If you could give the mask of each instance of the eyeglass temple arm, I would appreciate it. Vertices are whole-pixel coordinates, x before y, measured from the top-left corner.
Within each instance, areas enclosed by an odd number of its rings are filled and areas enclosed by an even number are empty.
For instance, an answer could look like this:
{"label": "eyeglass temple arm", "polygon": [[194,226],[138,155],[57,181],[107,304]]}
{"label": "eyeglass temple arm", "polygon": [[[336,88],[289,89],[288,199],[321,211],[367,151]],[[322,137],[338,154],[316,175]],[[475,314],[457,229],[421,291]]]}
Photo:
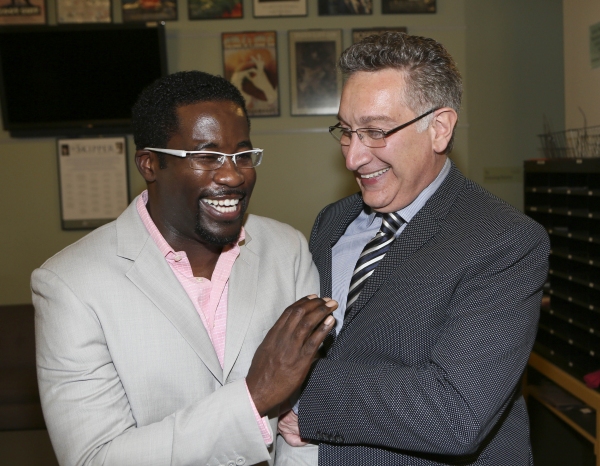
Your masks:
{"label": "eyeglass temple arm", "polygon": [[146,150],[159,153],[165,153],[171,155],[185,158],[186,156],[186,151],[169,149],[148,148],[144,148],[144,150]]}
{"label": "eyeglass temple arm", "polygon": [[439,109],[440,108],[434,108],[418,116],[412,120],[388,131],[382,131],[384,136],[387,136],[403,129],[409,126],[425,117]]}

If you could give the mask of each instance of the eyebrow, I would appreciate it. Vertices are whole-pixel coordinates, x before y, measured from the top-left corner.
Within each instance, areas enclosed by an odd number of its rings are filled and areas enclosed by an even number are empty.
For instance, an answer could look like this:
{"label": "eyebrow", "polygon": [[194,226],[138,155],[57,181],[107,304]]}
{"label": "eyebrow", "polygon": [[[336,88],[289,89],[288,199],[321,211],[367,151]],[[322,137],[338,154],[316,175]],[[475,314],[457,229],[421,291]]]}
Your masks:
{"label": "eyebrow", "polygon": [[364,116],[360,118],[359,117],[359,122],[361,125],[365,125],[369,124],[373,122],[393,122],[394,120],[390,117],[386,115],[375,115],[373,116]]}
{"label": "eyebrow", "polygon": [[[205,141],[201,142],[198,142],[195,146],[194,150],[196,151],[201,150],[213,149],[218,147],[218,144],[212,141]],[[252,147],[252,143],[248,140],[245,140],[238,143],[236,147]]]}
{"label": "eyebrow", "polygon": [[[394,122],[394,120],[390,117],[386,115],[373,115],[369,116],[366,116],[360,117],[358,121],[360,125],[366,125],[370,124],[374,122]],[[340,122],[344,121],[338,113],[337,117]]]}

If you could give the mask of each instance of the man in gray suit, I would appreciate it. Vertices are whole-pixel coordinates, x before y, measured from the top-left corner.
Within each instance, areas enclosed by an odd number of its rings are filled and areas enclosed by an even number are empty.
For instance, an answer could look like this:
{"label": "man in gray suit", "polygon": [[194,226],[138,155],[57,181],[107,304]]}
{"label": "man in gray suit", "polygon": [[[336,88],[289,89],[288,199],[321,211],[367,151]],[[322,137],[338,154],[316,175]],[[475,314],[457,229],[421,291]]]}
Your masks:
{"label": "man in gray suit", "polygon": [[[338,115],[339,123],[329,130],[340,143],[347,168],[353,173],[361,192],[326,207],[317,217],[309,244],[321,278],[321,292],[338,300],[336,336],[325,357],[316,363],[299,402],[299,432],[296,416],[291,412],[282,419],[280,429],[293,444],[300,445],[303,437],[318,443],[318,464],[322,466],[402,465],[413,466],[465,465],[524,466],[532,463],[526,407],[520,391],[520,382],[536,333],[540,303],[548,266],[549,241],[542,226],[464,177],[447,156],[451,149],[461,98],[461,77],[449,53],[435,40],[398,33],[386,33],[368,38],[344,51],[339,63],[346,77]],[[305,456],[311,451],[313,465],[317,463],[317,450],[308,446],[296,449]]]}
{"label": "man in gray suit", "polygon": [[273,434],[282,402],[303,382],[319,345],[333,326],[335,302],[307,295],[319,292],[318,277],[305,241],[297,230],[273,220],[245,214],[256,178],[255,168],[262,160],[262,150],[251,146],[245,102],[237,89],[224,79],[200,72],[179,72],[157,81],[142,93],[132,111],[137,166],[148,187],[116,221],[103,226],[51,258],[32,275],[33,300],[35,305],[38,376],[44,416],[55,452],[61,465],[230,465],[273,464]]}

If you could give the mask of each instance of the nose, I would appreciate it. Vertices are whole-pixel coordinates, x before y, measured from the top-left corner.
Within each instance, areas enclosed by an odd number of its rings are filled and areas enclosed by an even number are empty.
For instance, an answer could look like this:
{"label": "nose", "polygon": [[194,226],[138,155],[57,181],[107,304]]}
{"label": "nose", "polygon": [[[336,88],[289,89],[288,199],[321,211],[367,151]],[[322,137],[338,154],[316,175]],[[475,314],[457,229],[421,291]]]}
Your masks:
{"label": "nose", "polygon": [[218,183],[224,185],[231,187],[241,186],[244,183],[245,179],[243,170],[239,169],[233,161],[232,157],[225,157],[225,160],[222,166],[215,170],[214,180]]}
{"label": "nose", "polygon": [[345,158],[347,170],[355,171],[369,162],[371,158],[369,148],[364,145],[356,133],[353,133],[348,146],[342,146],[342,151]]}

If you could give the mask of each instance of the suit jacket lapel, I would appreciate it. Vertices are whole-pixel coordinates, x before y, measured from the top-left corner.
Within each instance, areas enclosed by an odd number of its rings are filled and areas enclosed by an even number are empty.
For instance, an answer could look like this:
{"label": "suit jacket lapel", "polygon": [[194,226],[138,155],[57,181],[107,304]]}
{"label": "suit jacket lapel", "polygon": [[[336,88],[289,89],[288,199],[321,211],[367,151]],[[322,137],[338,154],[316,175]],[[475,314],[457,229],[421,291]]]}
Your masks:
{"label": "suit jacket lapel", "polygon": [[228,377],[240,352],[254,312],[258,286],[258,273],[260,258],[247,246],[251,241],[251,237],[246,229],[246,239],[240,250],[240,254],[233,267],[229,282],[226,340],[223,375],[225,381]]}
{"label": "suit jacket lapel", "polygon": [[398,272],[406,260],[437,234],[442,222],[452,205],[460,187],[464,184],[465,178],[452,163],[450,172],[442,184],[438,189],[407,225],[403,231],[367,281],[358,298],[344,319],[344,329],[369,301],[391,274]]}
{"label": "suit jacket lapel", "polygon": [[125,275],[149,298],[174,326],[193,349],[218,381],[223,382],[223,372],[209,336],[195,308],[184,290],[148,233],[141,220],[137,211],[134,201],[117,221],[117,227],[118,255],[133,261],[132,266]]}
{"label": "suit jacket lapel", "polygon": [[319,271],[320,277],[321,296],[331,297],[332,291],[332,248],[342,236],[350,223],[359,215],[362,210],[364,205],[360,194],[356,194],[341,201],[344,205],[333,204],[330,208],[331,210],[324,211],[319,221],[318,229],[312,231],[311,240],[311,251],[313,255],[313,259]]}

